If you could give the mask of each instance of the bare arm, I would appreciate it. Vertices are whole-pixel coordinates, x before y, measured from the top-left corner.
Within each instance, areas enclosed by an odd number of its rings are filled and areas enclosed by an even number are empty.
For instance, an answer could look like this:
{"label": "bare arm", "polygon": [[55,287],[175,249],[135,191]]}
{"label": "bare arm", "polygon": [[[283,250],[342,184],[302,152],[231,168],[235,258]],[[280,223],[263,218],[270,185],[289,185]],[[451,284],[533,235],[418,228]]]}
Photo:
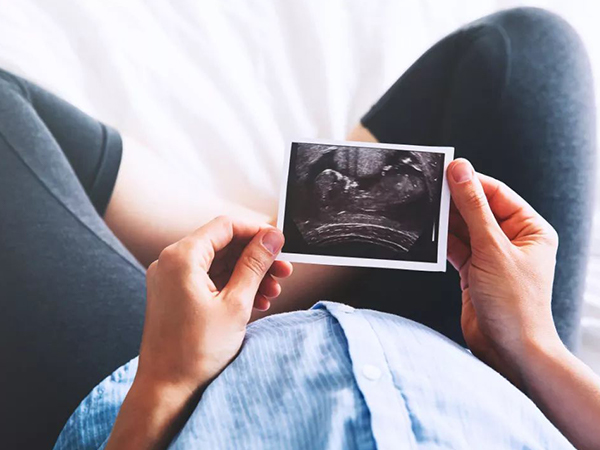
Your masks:
{"label": "bare arm", "polygon": [[284,238],[280,231],[264,225],[218,217],[180,241],[167,247],[147,270],[147,305],[137,375],[121,408],[107,444],[107,449],[165,449],[194,409],[204,389],[236,356],[241,347],[253,307],[260,307],[264,300],[262,293],[271,277],[284,278],[292,274],[291,264],[274,260],[282,247]]}
{"label": "bare arm", "polygon": [[448,178],[455,208],[451,210],[448,249],[449,260],[460,273],[463,302],[461,324],[466,341],[473,353],[504,375],[527,394],[566,437],[579,449],[600,449],[600,378],[588,367],[567,350],[560,340],[553,321],[551,306],[552,288],[558,237],[553,228],[517,194],[501,182],[475,172],[466,160],[457,160],[450,164]]}
{"label": "bare arm", "polygon": [[553,342],[549,341],[542,343],[530,343],[527,352],[527,361],[519,364],[524,389],[530,397],[553,423],[564,433],[567,438],[581,450],[600,448],[600,377],[581,361],[566,349],[561,341],[557,339]]}
{"label": "bare arm", "polygon": [[105,215],[106,223],[116,235],[143,265],[147,267],[158,258],[161,251],[169,245],[181,239],[219,215],[228,215],[262,223],[269,223],[270,217],[235,204],[209,192],[189,174],[181,174],[165,164],[160,158],[134,140],[123,136],[123,155],[114,190]]}
{"label": "bare arm", "polygon": [[126,398],[121,407],[106,448],[108,450],[116,449],[121,450],[132,449],[162,449],[167,448],[172,439],[183,426],[193,410],[198,400],[198,395],[176,385],[170,386],[152,382],[135,381],[128,393]]}
{"label": "bare arm", "polygon": [[[105,217],[107,225],[141,263],[147,267],[156,260],[163,249],[181,239],[219,215],[227,215],[256,222],[275,224],[276,205],[264,208],[273,210],[272,214],[257,212],[225,200],[207,191],[191,177],[176,173],[173,169],[165,165],[161,159],[136,141],[124,136],[123,157],[116,183]],[[329,297],[343,281],[357,274],[357,269],[340,267],[297,264],[293,276],[280,282],[285,292],[267,313],[255,310],[252,320],[273,313],[307,308],[320,299]]]}

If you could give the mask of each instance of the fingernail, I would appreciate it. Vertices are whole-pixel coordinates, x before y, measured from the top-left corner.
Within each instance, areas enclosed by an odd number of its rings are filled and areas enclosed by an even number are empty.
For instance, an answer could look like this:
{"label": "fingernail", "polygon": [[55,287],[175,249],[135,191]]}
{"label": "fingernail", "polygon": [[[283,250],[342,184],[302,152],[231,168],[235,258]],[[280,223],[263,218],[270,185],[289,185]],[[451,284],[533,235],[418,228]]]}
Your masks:
{"label": "fingernail", "polygon": [[280,250],[283,245],[284,240],[283,236],[281,232],[277,230],[271,230],[265,234],[262,239],[262,245],[272,254],[277,254]]}
{"label": "fingernail", "polygon": [[456,183],[461,183],[466,182],[472,179],[474,173],[473,168],[469,162],[465,160],[457,160],[452,168],[452,174],[453,178]]}

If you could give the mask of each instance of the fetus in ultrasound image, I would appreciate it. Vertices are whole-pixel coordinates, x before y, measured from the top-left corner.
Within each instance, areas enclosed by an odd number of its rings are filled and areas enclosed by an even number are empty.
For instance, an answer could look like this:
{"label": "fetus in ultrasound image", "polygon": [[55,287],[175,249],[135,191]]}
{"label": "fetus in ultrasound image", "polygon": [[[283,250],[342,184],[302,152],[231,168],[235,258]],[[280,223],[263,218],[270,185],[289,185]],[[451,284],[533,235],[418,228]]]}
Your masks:
{"label": "fetus in ultrasound image", "polygon": [[288,253],[428,262],[436,262],[440,203],[444,162],[444,153],[412,151],[382,148],[306,143],[293,143],[291,149],[284,222],[285,245],[283,251]]}

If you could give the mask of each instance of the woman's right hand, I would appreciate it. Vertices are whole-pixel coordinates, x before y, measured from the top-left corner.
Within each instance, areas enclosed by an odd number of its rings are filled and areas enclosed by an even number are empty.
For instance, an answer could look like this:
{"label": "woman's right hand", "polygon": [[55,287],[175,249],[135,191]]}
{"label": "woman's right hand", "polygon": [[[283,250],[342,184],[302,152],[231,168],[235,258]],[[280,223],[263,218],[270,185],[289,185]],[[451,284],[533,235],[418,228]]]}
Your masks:
{"label": "woman's right hand", "polygon": [[461,323],[466,343],[474,354],[518,385],[522,386],[521,368],[527,363],[529,349],[541,343],[545,345],[561,345],[553,320],[551,309],[552,288],[558,237],[553,227],[517,194],[501,182],[485,175],[476,174],[470,163],[463,159],[457,159],[450,164],[447,177],[453,200],[451,211],[448,244],[448,259],[460,273],[462,293],[462,312]]}
{"label": "woman's right hand", "polygon": [[447,176],[453,199],[448,240],[448,258],[460,274],[463,300],[461,321],[464,337],[472,352],[525,391],[543,412],[577,449],[600,449],[600,377],[568,351],[559,338],[552,318],[551,301],[558,237],[554,229],[518,195],[504,184],[490,177],[475,173],[469,162],[459,159],[449,165]]}

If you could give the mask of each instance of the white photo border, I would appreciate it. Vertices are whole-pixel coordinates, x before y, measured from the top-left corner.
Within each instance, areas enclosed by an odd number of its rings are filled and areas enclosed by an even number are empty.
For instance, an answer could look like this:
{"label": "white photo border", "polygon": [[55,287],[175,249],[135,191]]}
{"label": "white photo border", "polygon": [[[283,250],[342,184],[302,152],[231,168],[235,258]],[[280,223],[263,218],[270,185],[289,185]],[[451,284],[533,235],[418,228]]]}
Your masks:
{"label": "white photo border", "polygon": [[277,223],[277,227],[283,232],[290,167],[291,151],[293,144],[314,144],[385,149],[401,150],[419,152],[440,153],[444,155],[444,164],[439,214],[437,262],[402,261],[382,259],[305,254],[282,252],[277,259],[292,262],[342,266],[389,268],[436,272],[445,272],[447,267],[447,246],[450,200],[450,194],[446,174],[447,168],[454,157],[454,147],[425,146],[398,144],[390,144],[350,141],[343,141],[319,139],[308,140],[302,139],[289,141],[285,152],[283,164],[283,175],[281,185]]}

